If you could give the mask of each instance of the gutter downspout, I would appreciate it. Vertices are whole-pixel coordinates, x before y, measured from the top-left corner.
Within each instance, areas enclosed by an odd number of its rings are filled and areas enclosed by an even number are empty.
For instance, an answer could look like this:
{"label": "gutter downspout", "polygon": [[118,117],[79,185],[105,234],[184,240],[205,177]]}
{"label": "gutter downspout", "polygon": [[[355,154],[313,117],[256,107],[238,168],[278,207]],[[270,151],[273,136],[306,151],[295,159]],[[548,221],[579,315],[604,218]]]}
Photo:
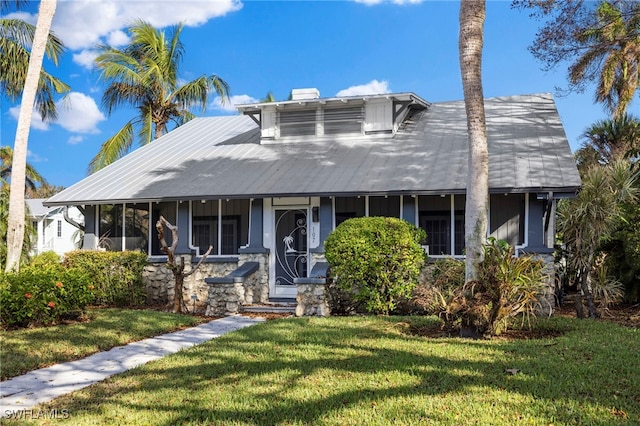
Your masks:
{"label": "gutter downspout", "polygon": [[[84,232],[85,228],[84,225],[81,224],[77,222],[70,217],[68,213],[68,207],[70,206],[64,206],[63,209],[63,216],[64,220],[76,228]],[[77,206],[77,207],[84,217],[85,212],[84,210],[81,206]]]}

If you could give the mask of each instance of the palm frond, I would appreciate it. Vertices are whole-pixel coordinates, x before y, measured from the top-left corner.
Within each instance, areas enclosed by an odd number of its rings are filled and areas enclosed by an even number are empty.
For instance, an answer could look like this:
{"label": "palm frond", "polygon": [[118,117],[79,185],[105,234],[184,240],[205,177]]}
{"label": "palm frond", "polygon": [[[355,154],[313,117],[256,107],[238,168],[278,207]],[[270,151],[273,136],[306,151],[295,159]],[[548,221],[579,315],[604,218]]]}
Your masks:
{"label": "palm frond", "polygon": [[134,121],[132,120],[126,124],[113,136],[103,143],[97,155],[90,161],[88,172],[90,174],[99,170],[114,162],[128,152],[134,140]]}

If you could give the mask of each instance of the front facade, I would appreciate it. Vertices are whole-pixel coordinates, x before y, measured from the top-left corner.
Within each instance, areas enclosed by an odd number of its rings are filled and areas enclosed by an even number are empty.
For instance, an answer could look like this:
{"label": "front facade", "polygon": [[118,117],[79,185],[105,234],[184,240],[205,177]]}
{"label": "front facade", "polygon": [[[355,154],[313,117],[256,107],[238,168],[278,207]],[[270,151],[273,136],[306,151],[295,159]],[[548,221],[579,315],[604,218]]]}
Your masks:
{"label": "front facade", "polygon": [[[164,260],[154,229],[160,214],[179,227],[178,252],[195,262],[212,244],[213,251],[202,271],[193,275],[191,299],[211,305],[211,293],[203,278],[226,275],[247,261],[260,264],[250,291],[245,287],[239,304],[294,299],[298,293],[294,280],[307,277],[316,263],[323,261],[324,240],[335,227],[348,218],[366,216],[389,216],[402,218],[426,230],[427,236],[425,247],[431,257],[464,257],[464,221],[467,151],[466,119],[463,101],[432,104],[411,93],[339,98],[320,98],[316,90],[294,90],[291,101],[240,105],[241,116],[197,118],[47,200],[47,206],[82,205],[86,215],[84,247],[111,250],[131,249],[145,251],[156,264],[150,273],[150,282]],[[554,212],[556,199],[574,196],[581,182],[551,95],[541,94],[487,99],[485,103],[490,160],[490,206],[488,235],[508,241],[520,253],[551,254],[554,240]],[[172,297],[157,285],[151,300]],[[158,284],[167,277],[161,274],[156,277]]]}
{"label": "front facade", "polygon": [[82,233],[80,228],[84,220],[82,212],[76,207],[72,207],[68,208],[65,216],[65,207],[58,207],[48,208],[43,206],[44,199],[26,199],[29,219],[36,235],[36,240],[33,246],[30,254],[35,255],[50,251],[54,252],[58,255],[61,256],[70,251],[77,249],[79,244],[82,240]]}

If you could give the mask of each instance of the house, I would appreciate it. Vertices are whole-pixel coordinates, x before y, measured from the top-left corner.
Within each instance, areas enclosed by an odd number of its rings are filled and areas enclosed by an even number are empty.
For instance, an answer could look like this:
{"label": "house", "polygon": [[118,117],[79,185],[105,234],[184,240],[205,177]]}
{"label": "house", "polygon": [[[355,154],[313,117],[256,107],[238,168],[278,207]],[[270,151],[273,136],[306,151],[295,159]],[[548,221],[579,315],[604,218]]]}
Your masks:
{"label": "house", "polygon": [[[233,312],[250,303],[299,299],[299,282],[313,282],[324,259],[324,240],[341,221],[358,216],[399,216],[427,231],[426,249],[431,257],[464,257],[464,215],[468,144],[464,101],[430,103],[413,93],[321,98],[316,88],[294,90],[290,101],[238,105],[239,116],[196,118],[45,201],[48,206],[84,206],[86,217],[85,246],[111,250],[134,249],[149,253],[149,302],[163,301],[172,296],[154,226],[160,214],[179,227],[177,252],[188,255],[186,260],[196,262],[210,244],[215,248],[204,266],[190,278],[185,298],[210,313]],[[549,93],[485,99],[489,152],[490,209],[488,234],[509,241],[520,253],[535,253],[553,266],[554,212],[557,199],[575,196],[581,182],[553,98]]]}
{"label": "house", "polygon": [[[77,207],[72,206],[67,209],[67,206],[46,207],[42,204],[45,199],[26,199],[29,219],[37,236],[36,240],[36,244],[32,247],[31,254],[36,255],[48,251],[52,251],[61,256],[70,251],[77,249],[78,244],[82,239],[82,235],[79,231],[78,225],[81,225],[84,221],[84,217],[81,211]],[[66,215],[69,220],[65,219]]]}

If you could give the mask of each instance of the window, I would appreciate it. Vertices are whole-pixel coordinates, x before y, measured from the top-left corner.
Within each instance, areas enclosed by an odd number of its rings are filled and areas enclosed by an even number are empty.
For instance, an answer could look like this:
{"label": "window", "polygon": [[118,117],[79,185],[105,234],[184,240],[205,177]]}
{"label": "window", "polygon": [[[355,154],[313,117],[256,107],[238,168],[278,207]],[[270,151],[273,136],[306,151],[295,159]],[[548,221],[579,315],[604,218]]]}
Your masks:
{"label": "window", "polygon": [[507,241],[510,245],[514,246],[524,244],[525,199],[525,194],[492,194],[490,197],[490,235],[498,239]]}
{"label": "window", "polygon": [[311,136],[316,134],[316,109],[311,110],[303,110],[281,111],[279,113],[279,121],[280,135],[281,137],[294,136]]}
{"label": "window", "polygon": [[228,255],[237,254],[240,247],[248,243],[249,204],[249,200],[208,200],[203,202],[192,202],[192,246],[198,248],[200,254],[204,254],[210,245],[214,247],[212,255]]}
{"label": "window", "polygon": [[149,225],[149,204],[127,204],[125,211],[125,249],[139,251],[147,253],[148,249]]}
{"label": "window", "polygon": [[57,220],[57,237],[60,238],[62,237],[62,222],[61,220]]}
{"label": "window", "polygon": [[[178,206],[178,204],[174,202],[169,202],[165,203],[151,203],[151,222],[153,225],[153,238],[151,238],[151,254],[155,256],[160,256],[165,254],[161,249],[160,241],[158,241],[158,234],[155,227],[157,221],[162,216],[169,221],[172,225],[176,225],[176,221]],[[165,231],[164,238],[170,248],[173,241],[171,233]]]}
{"label": "window", "polygon": [[336,226],[348,219],[356,217],[365,217],[365,197],[335,197],[335,222]]}
{"label": "window", "polygon": [[99,208],[99,236],[98,247],[110,251],[122,251],[122,205],[101,205]]}
{"label": "window", "polygon": [[400,218],[400,196],[390,196],[386,197],[376,196],[370,196],[369,199],[369,216],[374,217],[374,216],[391,217]]}
{"label": "window", "polygon": [[463,195],[447,196],[422,196],[418,197],[419,220],[419,227],[423,229],[427,234],[427,238],[426,243],[429,247],[429,254],[433,256],[448,255],[464,255],[464,210],[465,198]]}
{"label": "window", "polygon": [[443,211],[441,212],[423,212],[420,216],[420,226],[427,234],[427,238],[426,243],[429,247],[429,254],[434,255],[445,255],[451,253],[450,248],[450,216],[449,212]]}
{"label": "window", "polygon": [[324,135],[350,134],[362,134],[363,110],[361,106],[354,107],[326,108],[324,111]]}
{"label": "window", "polygon": [[357,135],[362,133],[362,126],[364,119],[364,111],[362,105],[337,106],[315,107],[311,109],[286,109],[278,111],[278,119],[280,135],[282,137],[298,136],[329,135]]}

